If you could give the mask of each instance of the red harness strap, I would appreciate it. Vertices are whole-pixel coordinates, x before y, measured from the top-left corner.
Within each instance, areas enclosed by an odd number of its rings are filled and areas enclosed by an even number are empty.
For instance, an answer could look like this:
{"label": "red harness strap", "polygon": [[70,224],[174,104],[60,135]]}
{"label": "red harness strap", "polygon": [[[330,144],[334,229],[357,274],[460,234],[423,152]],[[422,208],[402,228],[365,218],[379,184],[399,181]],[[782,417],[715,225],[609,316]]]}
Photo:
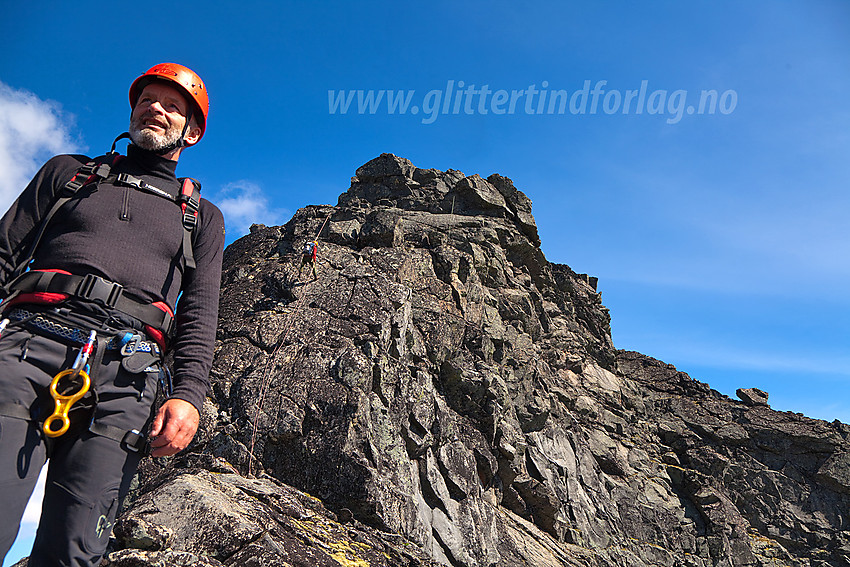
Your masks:
{"label": "red harness strap", "polygon": [[192,245],[192,236],[198,223],[199,209],[199,199],[195,191],[199,185],[196,181],[191,178],[182,179],[181,193],[177,201],[180,204],[182,213],[182,222],[184,229],[182,250],[186,268],[195,270],[196,266]]}
{"label": "red harness strap", "polygon": [[[68,294],[47,292],[32,292],[19,294],[3,305],[3,308],[7,308],[13,305],[20,303],[49,304],[49,305],[61,303],[66,300],[69,296]],[[46,269],[48,270],[33,270],[40,272],[48,272],[59,273],[67,275],[71,275],[68,271],[62,270]]]}
{"label": "red harness strap", "polygon": [[[166,337],[162,331],[149,325],[145,325],[146,333],[165,351]],[[154,302],[152,305],[174,317],[174,314],[170,307],[164,302]]]}

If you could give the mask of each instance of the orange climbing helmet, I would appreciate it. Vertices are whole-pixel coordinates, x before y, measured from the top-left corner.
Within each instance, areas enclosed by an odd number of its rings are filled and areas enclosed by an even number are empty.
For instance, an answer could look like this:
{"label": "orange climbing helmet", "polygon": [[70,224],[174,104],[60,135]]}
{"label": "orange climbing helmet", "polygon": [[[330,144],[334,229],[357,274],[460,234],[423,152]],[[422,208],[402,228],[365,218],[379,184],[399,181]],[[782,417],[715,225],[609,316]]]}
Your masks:
{"label": "orange climbing helmet", "polygon": [[200,77],[193,71],[187,67],[174,63],[161,63],[151,68],[135,80],[132,84],[129,91],[130,108],[134,107],[144,87],[154,81],[162,80],[174,83],[188,98],[193,107],[193,115],[196,119],[201,129],[201,137],[203,137],[206,125],[209,108],[209,100],[206,88]]}

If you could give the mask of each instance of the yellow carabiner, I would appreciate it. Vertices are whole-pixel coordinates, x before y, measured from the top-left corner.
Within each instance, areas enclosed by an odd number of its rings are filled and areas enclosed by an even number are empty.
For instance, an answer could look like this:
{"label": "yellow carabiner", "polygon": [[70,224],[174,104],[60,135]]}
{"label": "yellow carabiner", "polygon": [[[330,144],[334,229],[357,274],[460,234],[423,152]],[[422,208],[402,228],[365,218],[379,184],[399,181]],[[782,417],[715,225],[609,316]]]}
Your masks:
{"label": "yellow carabiner", "polygon": [[[91,383],[89,376],[84,370],[67,369],[58,373],[53,379],[49,387],[49,391],[55,402],[55,412],[44,421],[43,428],[45,435],[52,438],[58,437],[66,433],[70,426],[70,421],[68,413],[72,405],[82,398],[89,390]],[[82,384],[79,390],[71,394],[60,394],[57,389],[60,380],[65,377],[77,373],[82,380]],[[58,429],[54,429],[57,420],[61,421],[61,425]]]}

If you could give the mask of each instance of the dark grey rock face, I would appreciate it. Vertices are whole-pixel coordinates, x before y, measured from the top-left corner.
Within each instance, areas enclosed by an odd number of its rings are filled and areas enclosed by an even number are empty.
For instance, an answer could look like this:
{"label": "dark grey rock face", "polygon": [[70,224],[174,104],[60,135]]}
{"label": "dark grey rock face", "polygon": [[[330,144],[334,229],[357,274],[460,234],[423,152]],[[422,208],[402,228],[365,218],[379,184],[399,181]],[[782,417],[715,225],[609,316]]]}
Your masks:
{"label": "dark grey rock face", "polygon": [[[774,411],[752,390],[735,402],[660,361],[613,348],[607,312],[591,278],[544,259],[529,199],[506,178],[417,169],[408,161],[386,153],[361,167],[336,206],[306,206],[285,227],[257,227],[226,250],[213,391],[193,450],[178,459],[144,463],[140,485],[117,527],[111,565],[361,565],[548,566],[837,566],[850,564],[850,427]],[[299,272],[301,247],[321,229],[318,277]]]}

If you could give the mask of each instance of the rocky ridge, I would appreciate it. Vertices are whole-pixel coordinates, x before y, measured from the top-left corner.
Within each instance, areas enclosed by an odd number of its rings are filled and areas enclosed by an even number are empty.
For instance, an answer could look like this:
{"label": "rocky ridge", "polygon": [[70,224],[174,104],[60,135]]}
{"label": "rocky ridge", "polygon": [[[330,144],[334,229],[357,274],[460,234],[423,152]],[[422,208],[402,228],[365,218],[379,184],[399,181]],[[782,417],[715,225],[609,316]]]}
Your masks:
{"label": "rocky ridge", "polygon": [[[450,566],[775,566],[836,567],[850,564],[850,426],[770,410],[765,392],[742,390],[740,401],[727,398],[671,366],[637,353],[616,350],[611,340],[608,313],[595,289],[595,280],[544,259],[529,199],[508,179],[416,168],[409,161],[386,153],[361,167],[336,206],[305,206],[284,227],[257,227],[226,250],[212,392],[193,448],[179,458],[144,462],[138,487],[118,523],[108,565]],[[300,249],[321,230],[318,279],[299,273]]]}

